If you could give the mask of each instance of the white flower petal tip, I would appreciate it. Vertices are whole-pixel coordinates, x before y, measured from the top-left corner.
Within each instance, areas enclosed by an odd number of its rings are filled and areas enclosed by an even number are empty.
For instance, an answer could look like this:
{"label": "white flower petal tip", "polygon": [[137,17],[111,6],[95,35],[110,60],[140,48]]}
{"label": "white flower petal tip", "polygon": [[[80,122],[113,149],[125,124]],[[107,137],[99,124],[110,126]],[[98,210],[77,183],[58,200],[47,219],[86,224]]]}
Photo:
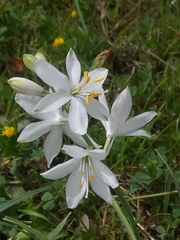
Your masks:
{"label": "white flower petal tip", "polygon": [[17,77],[15,77],[10,79],[9,78],[8,83],[13,89],[14,90],[18,93],[24,94],[26,95],[30,95],[41,96],[43,94],[44,90],[42,87],[32,81],[25,78]]}

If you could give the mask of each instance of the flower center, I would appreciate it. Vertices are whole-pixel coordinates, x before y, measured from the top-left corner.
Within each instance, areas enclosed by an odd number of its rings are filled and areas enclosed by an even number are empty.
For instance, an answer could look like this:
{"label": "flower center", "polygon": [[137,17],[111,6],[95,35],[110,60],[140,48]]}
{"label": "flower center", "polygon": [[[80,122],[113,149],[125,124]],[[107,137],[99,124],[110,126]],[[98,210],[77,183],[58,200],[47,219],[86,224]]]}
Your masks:
{"label": "flower center", "polygon": [[80,175],[81,173],[81,181],[79,185],[79,188],[82,188],[84,183],[85,185],[86,183],[86,191],[85,198],[88,198],[89,184],[89,182],[93,180],[94,176],[93,171],[91,160],[92,159],[88,156],[87,156],[83,158],[80,164],[80,166],[78,172]]}
{"label": "flower center", "polygon": [[[90,104],[91,103],[91,99],[94,98],[95,98],[101,95],[101,91],[97,90],[98,91],[91,91],[91,86],[93,90],[94,88],[93,84],[95,84],[102,81],[105,78],[103,77],[96,78],[91,81],[90,82],[90,77],[88,71],[85,71],[84,74],[84,80],[82,84],[82,81],[79,87],[78,85],[78,87],[71,90],[71,95],[75,96],[79,94],[79,95],[84,96],[85,96],[86,104]],[[88,88],[83,89],[83,87],[87,86],[88,82],[89,83]]]}

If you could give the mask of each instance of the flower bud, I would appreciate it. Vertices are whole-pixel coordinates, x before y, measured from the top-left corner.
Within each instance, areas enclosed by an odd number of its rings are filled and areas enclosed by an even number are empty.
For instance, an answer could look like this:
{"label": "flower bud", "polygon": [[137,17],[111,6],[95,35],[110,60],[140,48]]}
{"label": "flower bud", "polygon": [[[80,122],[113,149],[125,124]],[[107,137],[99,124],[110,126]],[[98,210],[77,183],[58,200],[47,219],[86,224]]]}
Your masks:
{"label": "flower bud", "polygon": [[32,71],[34,71],[34,66],[36,59],[36,57],[30,54],[24,54],[23,57],[23,61],[27,68],[28,68]]}
{"label": "flower bud", "polygon": [[25,78],[17,77],[16,77],[9,79],[8,82],[12,88],[14,90],[18,93],[25,94],[25,95],[29,95],[42,96],[44,92],[44,89],[40,86],[32,81]]}
{"label": "flower bud", "polygon": [[92,66],[91,69],[92,70],[97,69],[95,68],[105,67],[110,63],[113,57],[113,53],[112,49],[108,49],[110,50],[105,50],[103,51],[99,54],[97,56],[94,61]]}
{"label": "flower bud", "polygon": [[32,71],[34,71],[34,67],[36,60],[42,59],[43,60],[47,61],[46,57],[40,52],[37,52],[35,56],[34,56],[30,54],[24,54],[23,57],[23,61],[27,68],[28,68]]}
{"label": "flower bud", "polygon": [[40,52],[37,52],[35,56],[35,57],[37,60],[41,59],[47,61],[46,57]]}

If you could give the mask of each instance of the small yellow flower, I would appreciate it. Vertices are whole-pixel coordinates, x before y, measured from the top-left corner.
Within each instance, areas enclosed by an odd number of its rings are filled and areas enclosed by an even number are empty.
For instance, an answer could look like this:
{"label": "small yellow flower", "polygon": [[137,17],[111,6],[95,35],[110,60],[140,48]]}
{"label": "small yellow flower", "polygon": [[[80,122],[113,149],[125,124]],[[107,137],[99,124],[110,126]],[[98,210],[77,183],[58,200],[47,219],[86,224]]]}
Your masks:
{"label": "small yellow flower", "polygon": [[6,126],[5,126],[3,131],[2,129],[2,136],[7,136],[8,138],[12,137],[15,131],[15,128],[11,126],[10,127]]}
{"label": "small yellow flower", "polygon": [[75,10],[74,9],[71,13],[71,17],[74,18],[78,17],[77,16],[77,11]]}
{"label": "small yellow flower", "polygon": [[63,38],[56,38],[52,44],[53,46],[57,47],[64,44],[64,42],[65,42]]}

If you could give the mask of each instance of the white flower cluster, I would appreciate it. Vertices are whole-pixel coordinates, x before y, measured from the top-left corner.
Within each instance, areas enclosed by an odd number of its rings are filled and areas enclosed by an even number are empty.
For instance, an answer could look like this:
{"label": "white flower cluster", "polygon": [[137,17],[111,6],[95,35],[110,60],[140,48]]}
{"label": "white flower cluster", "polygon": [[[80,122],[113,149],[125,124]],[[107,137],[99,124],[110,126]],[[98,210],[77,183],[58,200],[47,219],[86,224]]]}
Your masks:
{"label": "white flower cluster", "polygon": [[[33,81],[23,78],[11,78],[8,82],[17,93],[14,100],[29,114],[40,121],[30,124],[24,128],[18,138],[18,142],[30,142],[48,133],[44,146],[44,153],[49,167],[53,160],[59,153],[61,149],[65,151],[72,158],[64,163],[60,164],[41,174],[45,178],[53,180],[65,177],[70,174],[66,186],[66,197],[68,208],[75,208],[83,197],[88,197],[89,185],[102,198],[107,202],[112,203],[112,198],[109,187],[114,188],[118,187],[118,183],[115,176],[107,166],[102,163],[109,152],[114,140],[118,136],[143,136],[150,137],[149,133],[141,129],[146,124],[152,120],[156,113],[152,111],[141,114],[127,120],[131,110],[132,104],[132,99],[128,87],[123,91],[119,95],[114,102],[110,111],[107,105],[104,91],[102,86],[107,76],[108,72],[107,68],[98,68],[89,72],[85,71],[81,79],[81,66],[73,50],[71,48],[66,57],[66,67],[68,77],[47,62],[46,58],[40,53],[33,56],[28,54],[24,56],[24,61],[27,67],[36,73],[40,79],[50,87],[48,92]],[[88,114],[92,117],[101,121],[106,131],[106,143],[103,150],[99,147],[87,133],[88,125]],[[62,147],[63,141],[63,134],[69,137],[76,145],[65,145]]]}

